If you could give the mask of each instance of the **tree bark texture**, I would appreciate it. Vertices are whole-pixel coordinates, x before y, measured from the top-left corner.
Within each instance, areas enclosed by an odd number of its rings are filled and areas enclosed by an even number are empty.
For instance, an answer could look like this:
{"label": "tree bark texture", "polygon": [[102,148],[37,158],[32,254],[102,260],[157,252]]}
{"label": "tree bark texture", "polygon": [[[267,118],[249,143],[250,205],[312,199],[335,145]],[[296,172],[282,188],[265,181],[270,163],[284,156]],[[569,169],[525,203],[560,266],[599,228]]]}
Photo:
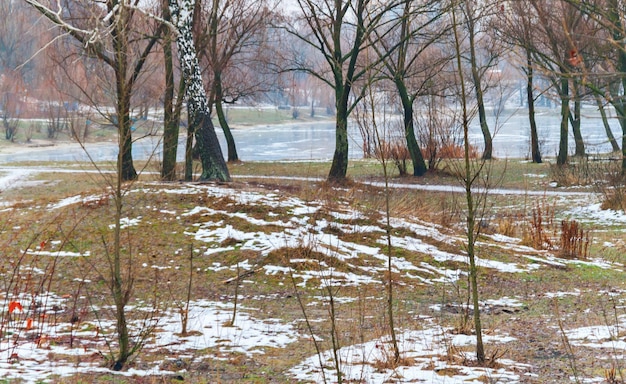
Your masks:
{"label": "tree bark texture", "polygon": [[178,29],[177,41],[179,58],[186,84],[186,96],[188,107],[190,127],[194,126],[194,133],[200,154],[202,169],[200,180],[207,180],[230,181],[230,175],[211,119],[208,99],[203,85],[203,81],[192,36],[192,22],[195,0],[182,0],[182,4],[179,8],[177,0],[169,0],[170,8],[174,22]]}
{"label": "tree bark texture", "polygon": [[570,117],[572,129],[573,134],[575,142],[575,151],[574,156],[580,157],[585,156],[585,149],[584,140],[582,136],[581,127],[581,104],[580,89],[578,81],[574,79],[573,83],[574,91],[574,110],[573,115],[570,110]]}
{"label": "tree bark texture", "polygon": [[[174,102],[174,75],[172,41],[173,40],[172,31],[166,26],[163,37],[163,44],[165,71],[164,111],[163,155],[161,174],[162,179],[168,181],[172,181],[176,179],[176,164],[180,119],[175,115]],[[162,4],[164,20],[171,22],[171,15],[169,11],[168,0],[163,0]]]}
{"label": "tree bark texture", "polygon": [[129,49],[128,44],[129,39],[127,35],[128,29],[126,23],[128,23],[125,7],[120,7],[120,11],[119,21],[114,23],[112,31],[112,39],[114,46],[114,69],[116,81],[116,106],[119,147],[121,163],[121,170],[122,180],[128,181],[137,179],[137,173],[134,167],[132,155],[132,141],[130,111],[131,103],[132,83],[127,78]]}
{"label": "tree bark texture", "polygon": [[[344,182],[347,174],[348,160],[348,123],[347,100],[348,91],[336,91],[337,99],[336,103],[337,113],[336,117],[335,148],[333,159],[328,177],[328,181],[333,182]],[[346,100],[342,101],[344,94]]]}
{"label": "tree bark texture", "polygon": [[527,59],[527,66],[526,70],[527,78],[527,99],[528,109],[531,140],[531,154],[532,162],[537,164],[542,163],[542,159],[539,144],[536,120],[535,119],[535,101],[533,92],[534,86],[534,77],[532,57],[529,49],[526,49]]}
{"label": "tree bark texture", "polygon": [[565,77],[561,77],[560,81],[561,83],[560,95],[561,99],[561,119],[560,130],[559,151],[557,157],[557,165],[566,165],[568,158],[568,133],[570,108],[569,107],[569,80]]}
{"label": "tree bark texture", "polygon": [[400,80],[396,82],[396,87],[398,90],[403,110],[403,115],[405,136],[407,147],[413,163],[413,176],[422,176],[427,172],[427,167],[422,153],[417,141],[415,134],[415,132],[413,98],[408,95],[406,84]]}
{"label": "tree bark texture", "polygon": [[237,162],[239,159],[234,138],[224,112],[222,103],[223,97],[221,74],[217,70],[214,76],[215,99],[214,103],[217,117],[225,137],[227,145],[227,150],[228,162]]}

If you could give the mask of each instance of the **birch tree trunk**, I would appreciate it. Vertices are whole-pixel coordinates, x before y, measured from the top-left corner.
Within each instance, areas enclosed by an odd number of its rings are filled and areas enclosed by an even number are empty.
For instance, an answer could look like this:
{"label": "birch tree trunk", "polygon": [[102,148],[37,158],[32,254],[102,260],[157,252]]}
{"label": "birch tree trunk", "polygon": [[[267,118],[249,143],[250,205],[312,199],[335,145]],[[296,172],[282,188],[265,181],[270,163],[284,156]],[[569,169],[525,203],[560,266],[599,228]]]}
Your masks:
{"label": "birch tree trunk", "polygon": [[177,42],[179,59],[186,85],[186,95],[189,117],[188,116],[189,125],[194,127],[194,132],[200,154],[202,169],[200,180],[207,180],[230,181],[230,175],[211,119],[208,99],[205,91],[192,35],[192,20],[196,0],[182,0],[180,6],[177,0],[169,0],[170,9],[173,21],[178,30]]}

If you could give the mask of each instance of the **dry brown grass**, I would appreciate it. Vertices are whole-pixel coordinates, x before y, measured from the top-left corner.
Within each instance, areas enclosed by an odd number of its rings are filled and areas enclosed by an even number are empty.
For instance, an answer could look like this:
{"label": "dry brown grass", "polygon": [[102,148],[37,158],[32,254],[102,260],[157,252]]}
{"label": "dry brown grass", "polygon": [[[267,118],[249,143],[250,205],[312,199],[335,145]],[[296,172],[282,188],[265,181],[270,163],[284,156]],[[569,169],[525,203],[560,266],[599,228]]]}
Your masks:
{"label": "dry brown grass", "polygon": [[[88,293],[93,305],[107,305],[105,272],[107,267],[101,236],[109,243],[108,226],[112,221],[112,210],[105,191],[88,175],[75,175],[75,183],[68,177],[58,189],[52,184],[27,190],[28,202],[21,201],[2,216],[0,242],[6,262],[2,267],[3,276],[18,263],[26,268],[18,276],[21,283],[12,289],[30,291],[50,282],[49,289],[60,294],[72,295],[78,290],[74,278],[90,279],[93,283]],[[625,288],[622,273],[583,266],[560,268],[542,265],[540,269],[519,274],[508,274],[481,269],[481,295],[486,298],[516,297],[528,306],[511,315],[505,312],[483,314],[486,325],[518,337],[507,349],[507,358],[530,364],[543,382],[553,372],[568,372],[554,327],[550,305],[545,297],[545,292],[584,290],[580,296],[566,296],[560,300],[561,313],[566,314],[566,328],[601,323],[601,313],[611,306],[598,300],[597,292],[609,288],[617,293]],[[242,220],[229,220],[226,215],[204,217],[200,215],[175,219],[178,215],[198,205],[231,213],[244,212],[252,217],[265,218],[271,211],[266,207],[247,207],[233,203],[233,199],[155,192],[172,185],[154,186],[142,182],[128,187],[140,191],[143,187],[155,189],[154,193],[132,192],[126,198],[126,215],[131,218],[141,216],[141,231],[131,226],[124,231],[124,248],[132,255],[137,274],[135,285],[136,298],[150,304],[158,294],[162,305],[172,307],[183,299],[190,267],[187,249],[192,244],[201,255],[210,245],[194,241],[185,232],[204,222],[224,220],[245,230]],[[193,298],[232,301],[234,286],[225,282],[238,276],[235,270],[212,271],[215,262],[225,267],[247,260],[256,265],[292,266],[298,272],[315,271],[321,262],[334,264],[338,271],[352,271],[348,264],[304,249],[284,247],[260,261],[260,253],[237,249],[194,258]],[[384,191],[355,182],[341,187],[312,182],[259,179],[253,182],[238,181],[228,186],[243,191],[257,191],[277,194],[284,198],[295,196],[320,203],[319,218],[332,219],[331,213],[356,208],[367,217],[342,222],[363,225],[379,223],[385,200]],[[311,342],[303,340],[291,347],[253,358],[238,355],[224,356],[225,361],[195,359],[184,376],[186,382],[199,383],[213,382],[234,383],[242,382],[287,383],[294,381],[283,371],[314,353]],[[442,327],[458,326],[459,315],[430,309],[433,304],[456,302],[459,296],[449,284],[427,285],[406,276],[393,276],[398,283],[396,301],[400,328],[417,328],[425,325],[420,316],[432,316]],[[380,285],[368,284],[359,287],[341,286],[340,296],[359,299],[339,306],[338,324],[343,345],[351,345],[385,335]],[[266,274],[262,268],[242,278],[239,294],[243,305],[256,309],[255,316],[280,318],[287,322],[296,322],[301,316],[286,276]],[[449,227],[444,230],[461,235],[453,227],[463,221],[461,202],[449,194],[394,190],[390,193],[392,216],[417,218]],[[525,244],[544,244],[561,245],[553,227],[561,207],[550,200],[540,201],[521,219],[523,209],[506,207],[499,222],[500,232],[510,235],[526,233]],[[59,259],[53,271],[48,259],[23,254],[22,250],[40,245],[41,241],[62,239],[64,250],[78,252],[91,251],[93,257]],[[314,323],[315,334],[328,335],[327,308],[320,303],[319,279],[313,279],[301,290],[310,315],[320,321]],[[47,204],[75,195],[104,196],[92,203],[78,204],[54,211],[46,209]],[[524,265],[528,262],[515,251],[500,250],[496,252],[485,246],[481,257],[515,262]],[[401,231],[398,236],[414,236],[445,251],[459,252],[461,245],[417,236],[409,231]],[[364,237],[369,246],[375,245],[374,234],[345,233],[337,225],[332,232],[340,239],[354,241]],[[111,382],[111,375],[76,376],[59,382]],[[431,255],[406,252],[393,254],[419,265],[422,260],[432,262]],[[121,383],[162,382],[169,377],[116,378]],[[592,361],[593,353],[577,351],[582,364],[595,370],[602,362]],[[86,323],[94,319],[86,301],[79,301],[76,308]],[[160,360],[168,356],[167,351],[151,351],[141,356],[142,361]],[[272,220],[288,220],[289,210],[277,208],[271,210],[276,216]],[[357,268],[379,264],[363,256],[352,264]],[[461,269],[464,263],[432,263],[440,268]],[[231,236],[219,245],[237,247],[239,242]],[[623,234],[606,232],[602,239],[614,241]],[[26,267],[47,271],[43,276],[28,274]],[[286,263],[291,258],[308,258],[317,262]],[[198,351],[198,356],[217,355],[219,350]],[[381,369],[394,366],[384,360],[375,362]],[[164,270],[151,269],[152,265],[178,267]],[[589,241],[588,254],[595,255],[593,242]],[[552,382],[568,382],[565,374]],[[572,248],[579,250],[581,242],[572,241]],[[457,359],[460,354],[450,350],[451,359]],[[262,228],[249,226],[248,229],[263,232]],[[471,325],[466,324],[464,332],[471,333]],[[464,290],[464,281],[459,281],[459,289]],[[372,276],[384,280],[383,273]],[[581,232],[578,226],[569,232]],[[582,308],[590,310],[581,315]]]}

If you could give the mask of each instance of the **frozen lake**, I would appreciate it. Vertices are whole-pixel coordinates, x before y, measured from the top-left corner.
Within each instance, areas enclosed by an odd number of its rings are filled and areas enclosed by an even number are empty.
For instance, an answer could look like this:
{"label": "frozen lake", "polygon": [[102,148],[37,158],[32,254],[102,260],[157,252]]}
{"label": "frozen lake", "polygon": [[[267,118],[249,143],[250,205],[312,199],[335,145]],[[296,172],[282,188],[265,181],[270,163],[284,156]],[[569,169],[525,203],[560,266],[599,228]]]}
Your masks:
{"label": "frozen lake", "polygon": [[[317,123],[294,123],[279,125],[247,127],[233,130],[239,156],[242,161],[308,160],[331,159],[335,148],[334,121]],[[490,128],[494,135],[494,155],[498,158],[526,158],[529,154],[529,126],[526,109],[508,111],[497,119],[490,113],[489,118]],[[76,147],[40,148],[31,152],[12,154],[0,154],[0,162],[41,161],[88,161],[88,157],[77,144]],[[536,116],[543,157],[554,157],[558,151],[560,119],[557,109],[544,109],[538,111]],[[585,138],[586,148],[588,154],[610,152],[611,148],[607,140],[599,114],[594,107],[583,108],[582,133]],[[160,138],[155,136],[138,140],[133,146],[133,158],[145,160],[151,156],[160,157]],[[88,153],[95,161],[114,161],[117,153],[117,145],[110,143],[87,145]],[[350,129],[350,158],[362,158],[362,140],[357,128],[353,126]],[[472,122],[470,139],[474,145],[481,147],[482,139],[476,118]],[[614,135],[621,145],[621,131],[617,121],[613,118],[611,124]],[[183,160],[184,138],[180,138],[179,159]],[[218,135],[225,149],[223,135],[218,128]],[[573,137],[570,132],[569,144],[573,151]]]}
{"label": "frozen lake", "polygon": [[[530,128],[526,108],[515,111],[509,111],[496,120],[493,114],[489,118],[490,128],[494,133],[493,146],[495,156],[501,158],[523,158],[530,157]],[[581,130],[585,143],[587,154],[607,153],[612,151],[599,113],[596,108],[588,106],[582,110],[581,125]],[[536,114],[536,120],[542,156],[547,157],[555,157],[558,152],[560,129],[560,118],[558,109],[540,109]],[[619,145],[621,146],[621,129],[614,113],[610,114],[607,108],[611,129]],[[481,147],[482,140],[477,119],[472,120],[472,131],[471,140]],[[568,143],[570,149],[570,153],[574,153],[574,139],[570,128]]]}

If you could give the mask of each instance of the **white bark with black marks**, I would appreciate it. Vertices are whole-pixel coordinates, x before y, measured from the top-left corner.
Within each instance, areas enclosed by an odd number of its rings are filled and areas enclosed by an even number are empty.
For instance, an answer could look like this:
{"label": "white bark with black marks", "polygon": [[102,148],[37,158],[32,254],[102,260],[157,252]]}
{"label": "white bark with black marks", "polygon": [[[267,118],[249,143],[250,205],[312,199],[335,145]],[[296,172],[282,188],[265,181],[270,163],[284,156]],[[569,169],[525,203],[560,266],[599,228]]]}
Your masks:
{"label": "white bark with black marks", "polygon": [[202,164],[202,174],[199,180],[209,180],[230,181],[230,175],[210,116],[209,105],[193,40],[192,25],[195,0],[169,0],[170,9],[173,22],[178,31],[177,42],[179,59],[186,84],[186,97],[188,105],[189,123],[194,129],[195,137],[197,141]]}

